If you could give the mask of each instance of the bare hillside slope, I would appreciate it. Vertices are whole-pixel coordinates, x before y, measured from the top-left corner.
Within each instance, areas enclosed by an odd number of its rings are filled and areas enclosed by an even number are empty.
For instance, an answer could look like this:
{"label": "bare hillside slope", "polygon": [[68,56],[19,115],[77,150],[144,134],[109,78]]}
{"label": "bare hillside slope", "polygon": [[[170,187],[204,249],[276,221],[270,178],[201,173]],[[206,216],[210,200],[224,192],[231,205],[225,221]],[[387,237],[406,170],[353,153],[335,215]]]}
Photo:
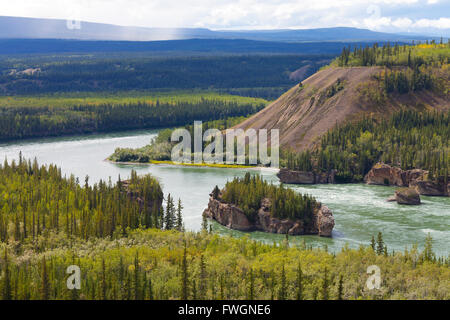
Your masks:
{"label": "bare hillside slope", "polygon": [[430,91],[424,90],[418,92],[405,94],[392,94],[385,97],[375,78],[384,68],[375,67],[331,68],[332,67],[320,71],[303,81],[302,86],[295,86],[274,102],[258,113],[236,127],[246,130],[250,128],[259,129],[280,129],[280,143],[282,147],[290,147],[295,150],[303,150],[312,146],[318,137],[337,124],[349,120],[354,120],[360,118],[365,114],[374,114],[387,115],[404,107],[419,109],[448,109],[450,105],[449,99],[439,96]]}

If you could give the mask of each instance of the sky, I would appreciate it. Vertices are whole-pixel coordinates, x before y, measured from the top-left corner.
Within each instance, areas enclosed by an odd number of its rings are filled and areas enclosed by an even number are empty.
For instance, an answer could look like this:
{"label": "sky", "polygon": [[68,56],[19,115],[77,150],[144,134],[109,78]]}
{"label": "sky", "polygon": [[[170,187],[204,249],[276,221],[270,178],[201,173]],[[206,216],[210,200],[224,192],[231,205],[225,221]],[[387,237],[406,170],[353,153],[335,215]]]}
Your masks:
{"label": "sky", "polygon": [[114,24],[126,26],[159,27],[199,27],[217,30],[234,29],[300,29],[344,26],[370,29],[377,31],[403,33],[423,34],[450,37],[450,0],[272,0],[120,0],[0,0],[0,16],[12,16],[67,19]]}

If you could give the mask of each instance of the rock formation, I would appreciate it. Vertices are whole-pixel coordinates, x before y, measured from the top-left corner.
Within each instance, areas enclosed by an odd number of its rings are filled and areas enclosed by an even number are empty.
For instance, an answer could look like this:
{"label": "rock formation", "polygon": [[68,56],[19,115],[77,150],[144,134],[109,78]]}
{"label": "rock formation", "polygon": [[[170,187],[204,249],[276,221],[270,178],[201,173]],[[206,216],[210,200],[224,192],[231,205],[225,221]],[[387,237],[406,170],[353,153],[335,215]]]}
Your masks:
{"label": "rock formation", "polygon": [[398,204],[413,205],[419,205],[421,204],[420,197],[419,193],[413,188],[402,188],[395,191],[395,200],[396,200]]}
{"label": "rock formation", "polygon": [[329,173],[321,173],[302,171],[296,171],[282,168],[277,175],[281,182],[288,184],[326,184],[331,183],[331,184],[335,183],[335,178],[336,170],[333,170]]}
{"label": "rock formation", "polygon": [[[380,185],[404,187],[410,187],[415,189],[420,195],[433,196],[450,196],[450,176],[446,179],[442,176],[432,180],[428,180],[429,176],[429,171],[420,169],[402,170],[401,168],[382,163],[376,163],[363,179],[366,183],[372,185]],[[335,183],[336,170],[332,170],[328,173],[319,173],[312,171],[298,171],[282,168],[277,175],[281,182],[288,184],[320,184]]]}
{"label": "rock formation", "polygon": [[232,204],[226,203],[221,201],[220,196],[216,200],[211,194],[208,207],[203,214],[207,217],[215,220],[228,228],[243,231],[260,231],[273,233],[294,235],[315,234],[326,237],[330,237],[335,224],[333,215],[327,206],[321,205],[314,210],[314,215],[312,221],[308,223],[302,220],[290,220],[286,219],[282,220],[272,217],[270,213],[270,209],[271,205],[270,200],[266,198],[261,201],[261,206],[254,220],[256,221],[250,221],[240,208]]}
{"label": "rock formation", "polygon": [[368,184],[377,185],[384,185],[414,188],[420,195],[437,196],[449,196],[450,192],[450,178],[440,177],[433,180],[428,180],[429,172],[421,169],[403,170],[400,168],[381,163],[377,163],[368,173],[363,180]]}

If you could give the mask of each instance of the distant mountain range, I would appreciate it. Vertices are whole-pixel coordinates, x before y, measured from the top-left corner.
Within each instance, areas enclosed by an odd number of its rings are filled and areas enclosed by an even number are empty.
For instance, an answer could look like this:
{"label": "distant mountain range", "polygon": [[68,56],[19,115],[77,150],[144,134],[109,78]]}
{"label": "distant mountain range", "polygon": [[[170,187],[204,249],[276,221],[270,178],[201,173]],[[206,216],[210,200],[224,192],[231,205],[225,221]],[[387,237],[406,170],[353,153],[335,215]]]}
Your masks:
{"label": "distant mountain range", "polygon": [[27,54],[60,54],[77,53],[81,54],[96,53],[111,54],[132,53],[159,56],[167,56],[233,54],[273,54],[336,55],[342,52],[343,46],[363,46],[372,44],[372,42],[341,42],[337,41],[292,43],[291,42],[259,41],[240,39],[200,39],[157,41],[110,41],[50,39],[0,39],[0,55]]}
{"label": "distant mountain range", "polygon": [[413,35],[415,36],[377,32],[369,30],[346,27],[290,30],[291,29],[242,31],[216,31],[199,28],[160,28],[126,27],[108,24],[81,22],[53,19],[44,19],[0,16],[0,39],[56,39],[91,40],[138,41],[173,40],[200,39],[240,39],[277,42],[323,42],[327,41],[340,42],[408,41],[415,40],[426,40],[428,37]]}

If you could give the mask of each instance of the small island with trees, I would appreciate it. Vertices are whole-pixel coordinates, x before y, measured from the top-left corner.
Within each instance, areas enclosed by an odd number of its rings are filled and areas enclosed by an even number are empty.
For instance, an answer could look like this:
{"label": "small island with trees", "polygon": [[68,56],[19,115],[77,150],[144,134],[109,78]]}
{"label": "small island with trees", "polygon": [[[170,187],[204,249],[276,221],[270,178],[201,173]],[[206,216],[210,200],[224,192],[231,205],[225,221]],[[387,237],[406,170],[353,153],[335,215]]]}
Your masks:
{"label": "small island with trees", "polygon": [[258,175],[251,176],[249,172],[242,178],[237,178],[226,184],[225,188],[221,190],[216,186],[210,196],[208,207],[204,212],[204,216],[215,220],[221,224],[235,230],[246,231],[261,231],[273,233],[295,235],[313,234],[330,237],[334,226],[334,218],[329,208],[316,201],[313,197],[297,193],[290,189],[286,188],[282,185],[276,186],[265,181]]}

